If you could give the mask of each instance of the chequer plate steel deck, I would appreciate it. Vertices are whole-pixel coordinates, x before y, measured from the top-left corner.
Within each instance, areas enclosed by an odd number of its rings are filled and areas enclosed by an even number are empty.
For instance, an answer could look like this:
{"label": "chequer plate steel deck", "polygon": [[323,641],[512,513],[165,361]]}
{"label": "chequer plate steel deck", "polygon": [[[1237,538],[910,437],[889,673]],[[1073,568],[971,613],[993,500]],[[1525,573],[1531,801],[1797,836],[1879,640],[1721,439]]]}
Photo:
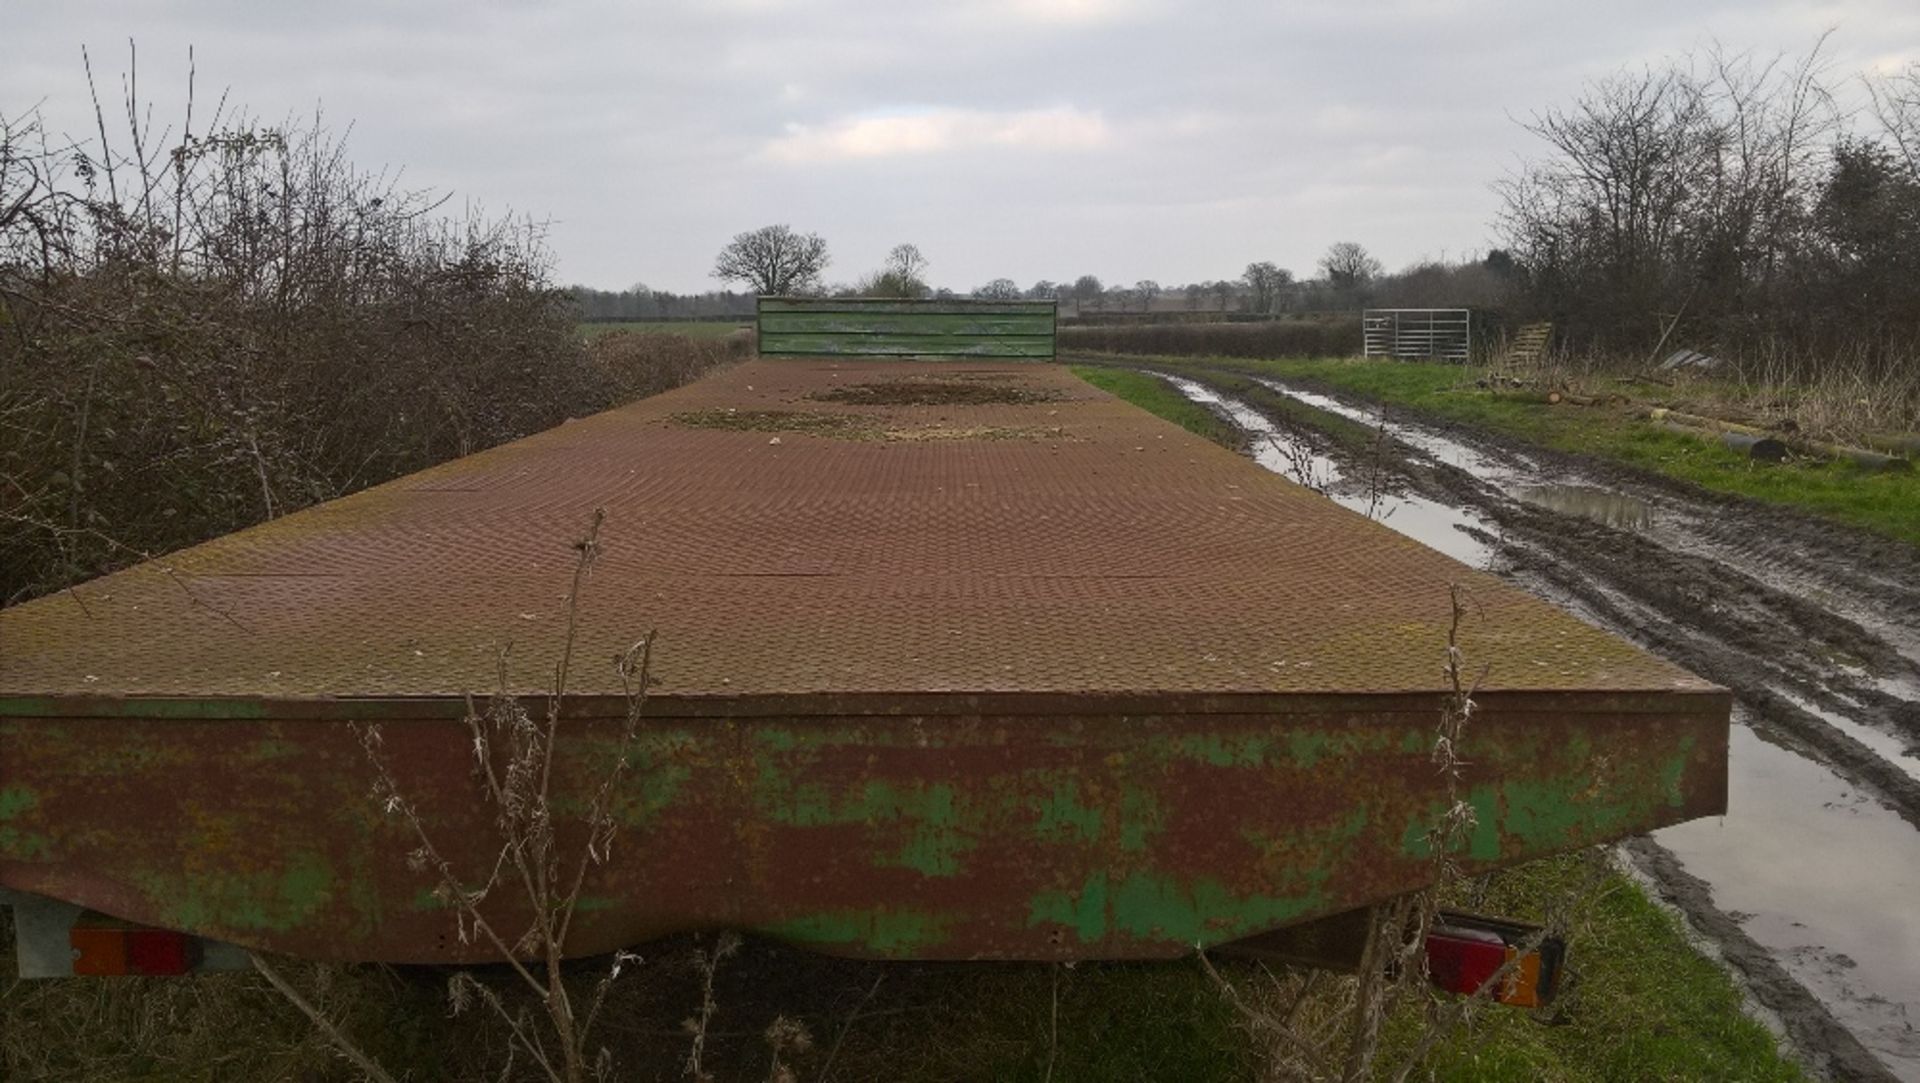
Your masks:
{"label": "chequer plate steel deck", "polygon": [[47,894],[131,919],[314,957],[424,962],[477,958],[405,863],[407,835],[367,799],[373,775],[350,724],[377,721],[402,782],[467,870],[486,868],[498,843],[469,773],[463,697],[495,691],[503,646],[514,693],[550,692],[576,538],[603,507],[602,553],[585,590],[561,785],[586,785],[623,708],[611,657],[657,628],[657,686],[613,864],[599,874],[569,950],[596,952],[679,929],[734,926],[850,954],[924,958],[1159,957],[1360,906],[1418,886],[1431,872],[1425,837],[1446,797],[1428,756],[1441,699],[1451,582],[1472,598],[1461,642],[1480,687],[1463,792],[1479,817],[1462,857],[1488,868],[1724,810],[1728,694],[1626,643],[1092,388],[1051,364],[780,360],[737,365],[690,386],[337,500],[0,612],[0,886]]}

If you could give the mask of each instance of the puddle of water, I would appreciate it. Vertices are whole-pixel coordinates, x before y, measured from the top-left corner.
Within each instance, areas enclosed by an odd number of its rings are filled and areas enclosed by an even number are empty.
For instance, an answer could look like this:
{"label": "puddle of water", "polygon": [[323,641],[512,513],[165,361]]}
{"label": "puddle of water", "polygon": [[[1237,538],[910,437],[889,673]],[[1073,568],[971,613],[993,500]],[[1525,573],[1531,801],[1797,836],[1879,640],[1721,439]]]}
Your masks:
{"label": "puddle of water", "polygon": [[1680,824],[1656,832],[1654,838],[1678,856],[1690,872],[1711,884],[1715,906],[1739,917],[1746,932],[1765,947],[1857,1037],[1903,1079],[1920,1080],[1920,1023],[1907,1006],[1920,1004],[1920,854],[1920,833],[1821,765],[1758,739],[1744,724],[1732,727],[1729,816]]}
{"label": "puddle of water", "polygon": [[1251,436],[1255,460],[1268,469],[1322,492],[1341,505],[1375,519],[1406,536],[1471,566],[1486,567],[1491,558],[1490,548],[1462,530],[1461,525],[1487,529],[1482,520],[1460,509],[1411,494],[1368,494],[1340,488],[1341,474],[1336,461],[1317,453],[1273,425],[1265,416],[1243,403],[1217,393],[1196,382],[1178,377],[1161,377],[1192,401],[1220,410]]}
{"label": "puddle of water", "polygon": [[1509,491],[1520,500],[1558,513],[1583,518],[1616,528],[1634,531],[1644,530],[1653,524],[1653,510],[1650,504],[1639,498],[1592,486],[1576,484],[1517,485]]}
{"label": "puddle of water", "polygon": [[1492,557],[1491,548],[1460,529],[1463,525],[1487,529],[1481,520],[1457,508],[1412,495],[1382,496],[1377,502],[1365,494],[1342,493],[1333,495],[1333,499],[1352,510],[1368,515],[1405,536],[1471,566],[1486,569]]}
{"label": "puddle of water", "polygon": [[[1388,430],[1395,437],[1443,463],[1447,463],[1495,485],[1514,498],[1560,513],[1582,517],[1621,529],[1642,530],[1653,524],[1653,506],[1642,499],[1592,485],[1573,483],[1529,484],[1526,477],[1540,468],[1523,457],[1517,467],[1484,454],[1464,444],[1418,426],[1389,423]],[[1318,409],[1369,425],[1379,425],[1379,416],[1320,394],[1291,387],[1281,382],[1263,378],[1258,381],[1268,388]]]}
{"label": "puddle of water", "polygon": [[[1389,422],[1388,429],[1391,435],[1436,459],[1486,480],[1493,480],[1514,474],[1514,468],[1471,447],[1422,428]],[[1255,378],[1265,387],[1310,406],[1372,427],[1378,427],[1381,421],[1381,413],[1352,407],[1328,396],[1295,388],[1277,380]],[[1533,470],[1535,465],[1521,458],[1522,469]]]}
{"label": "puddle of water", "polygon": [[1340,480],[1340,470],[1331,458],[1317,453],[1276,428],[1267,418],[1242,402],[1221,396],[1197,382],[1172,376],[1162,376],[1165,380],[1191,401],[1224,412],[1235,425],[1252,436],[1251,445],[1254,458],[1263,466],[1309,488],[1324,491]]}

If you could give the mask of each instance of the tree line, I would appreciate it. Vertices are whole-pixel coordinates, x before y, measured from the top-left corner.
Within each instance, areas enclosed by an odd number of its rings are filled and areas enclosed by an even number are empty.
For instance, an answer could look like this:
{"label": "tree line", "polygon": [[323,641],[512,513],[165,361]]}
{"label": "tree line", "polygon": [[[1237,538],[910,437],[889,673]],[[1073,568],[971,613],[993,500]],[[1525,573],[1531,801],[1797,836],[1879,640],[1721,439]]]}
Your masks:
{"label": "tree line", "polygon": [[1823,58],[1824,41],[1802,57],[1759,56],[1716,48],[1599,79],[1568,106],[1548,108],[1522,123],[1540,140],[1538,152],[1495,186],[1500,202],[1492,251],[1460,260],[1423,260],[1391,274],[1358,242],[1332,244],[1308,278],[1266,259],[1251,262],[1237,275],[1165,287],[1152,279],[1113,285],[1092,274],[1023,285],[1003,276],[963,293],[929,286],[918,250],[849,285],[825,284],[825,240],[778,225],[740,234],[722,252],[713,273],[757,292],[1054,299],[1084,315],[1180,311],[1268,315],[1381,307],[1474,307],[1511,322],[1551,320],[1564,347],[1638,357],[1677,345],[1817,366],[1840,356],[1881,370],[1913,363],[1920,350],[1920,62],[1894,72],[1837,79]]}
{"label": "tree line", "polygon": [[1802,57],[1761,57],[1717,48],[1599,80],[1569,106],[1544,110],[1525,123],[1546,150],[1497,186],[1503,204],[1497,229],[1512,263],[1518,301],[1527,311],[1557,320],[1568,337],[1600,348],[1641,351],[1680,341],[1744,355],[1780,352],[1809,360],[1859,354],[1881,365],[1911,364],[1920,341],[1920,62],[1893,73],[1836,80],[1817,47]]}
{"label": "tree line", "polygon": [[[1055,300],[1085,313],[1173,310],[1233,312],[1272,316],[1288,312],[1358,309],[1381,298],[1432,293],[1435,279],[1479,279],[1466,291],[1484,301],[1496,291],[1503,275],[1489,265],[1423,262],[1397,274],[1388,274],[1363,245],[1348,240],[1331,245],[1318,264],[1318,276],[1302,280],[1271,261],[1254,261],[1238,276],[1166,288],[1152,279],[1110,286],[1093,273],[1062,280],[1041,279],[1025,287],[1009,277],[995,278],[964,293],[928,283],[929,260],[915,244],[905,243],[893,247],[880,267],[850,283],[830,284],[824,278],[831,256],[825,239],[780,223],[737,234],[717,255],[712,276],[747,288],[747,294],[704,295],[742,299],[748,312],[752,295],[795,295],[998,300]],[[606,296],[640,297],[638,292]]]}

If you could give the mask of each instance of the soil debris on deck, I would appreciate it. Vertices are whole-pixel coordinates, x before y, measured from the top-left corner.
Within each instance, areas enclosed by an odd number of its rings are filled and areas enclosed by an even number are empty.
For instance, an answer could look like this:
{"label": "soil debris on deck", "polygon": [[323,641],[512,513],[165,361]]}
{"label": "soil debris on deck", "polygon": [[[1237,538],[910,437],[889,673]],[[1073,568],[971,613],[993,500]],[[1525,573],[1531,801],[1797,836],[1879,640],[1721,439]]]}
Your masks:
{"label": "soil debris on deck", "polygon": [[977,440],[1076,440],[1064,426],[1013,426],[951,423],[942,418],[926,424],[888,424],[888,418],[858,414],[779,410],[726,410],[717,409],[674,414],[668,420],[680,426],[693,428],[808,435],[849,440],[881,440],[893,442],[918,442]]}
{"label": "soil debris on deck", "polygon": [[885,440],[902,442],[921,442],[953,440],[1076,440],[1063,426],[1019,427],[984,425],[957,425],[936,423],[931,425],[890,427],[883,433]]}
{"label": "soil debris on deck", "polygon": [[816,400],[864,406],[999,405],[1020,405],[1053,401],[1057,396],[1047,391],[1020,387],[976,374],[969,378],[939,379],[908,378],[862,383],[816,393],[810,397]]}
{"label": "soil debris on deck", "polygon": [[694,428],[760,432],[803,433],[815,435],[870,438],[879,432],[872,420],[858,415],[824,412],[776,410],[707,409],[673,414],[668,419],[678,425]]}

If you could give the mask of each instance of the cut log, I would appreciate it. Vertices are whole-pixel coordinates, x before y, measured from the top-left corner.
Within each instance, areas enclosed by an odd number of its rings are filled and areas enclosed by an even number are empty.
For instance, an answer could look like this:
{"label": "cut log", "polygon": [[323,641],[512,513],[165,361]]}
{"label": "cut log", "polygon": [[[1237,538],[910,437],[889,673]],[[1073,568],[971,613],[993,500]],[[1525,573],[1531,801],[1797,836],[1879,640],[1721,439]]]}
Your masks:
{"label": "cut log", "polygon": [[1662,419],[1654,422],[1660,428],[1706,442],[1720,444],[1745,456],[1753,461],[1775,464],[1783,462],[1789,457],[1790,449],[1786,444],[1775,438],[1740,432],[1724,431],[1689,424],[1679,421]]}
{"label": "cut log", "polygon": [[1904,472],[1912,469],[1911,461],[1906,458],[1864,449],[1826,443],[1807,441],[1806,446],[1827,457],[1848,460],[1865,469],[1883,472]]}
{"label": "cut log", "polygon": [[1515,390],[1496,390],[1488,391],[1488,397],[1502,401],[1538,404],[1555,404],[1562,400],[1563,395],[1556,391],[1541,391],[1529,389]]}
{"label": "cut log", "polygon": [[1852,462],[1863,469],[1886,472],[1911,470],[1911,462],[1904,458],[1875,451],[1809,439],[1797,434],[1779,434],[1745,424],[1663,408],[1655,408],[1648,411],[1647,417],[1657,422],[1670,422],[1720,432],[1735,433],[1776,440],[1795,452],[1805,455]]}

